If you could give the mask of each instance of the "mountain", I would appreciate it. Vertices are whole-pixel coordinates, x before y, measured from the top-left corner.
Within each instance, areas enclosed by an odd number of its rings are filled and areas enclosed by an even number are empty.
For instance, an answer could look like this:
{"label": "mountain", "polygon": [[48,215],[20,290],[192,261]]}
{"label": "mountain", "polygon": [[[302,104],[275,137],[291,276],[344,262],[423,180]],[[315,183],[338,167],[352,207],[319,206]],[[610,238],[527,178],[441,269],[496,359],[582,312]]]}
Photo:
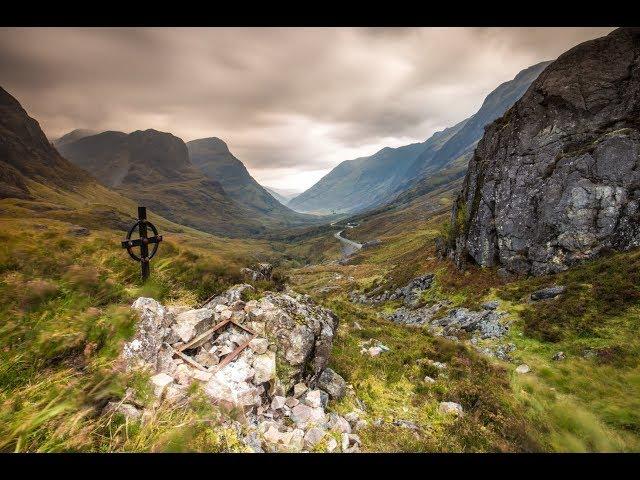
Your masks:
{"label": "mountain", "polygon": [[397,195],[411,188],[425,189],[418,184],[429,175],[433,175],[446,168],[453,179],[462,176],[473,148],[482,135],[484,125],[501,116],[526,90],[531,83],[550,62],[541,62],[522,71],[513,79],[500,85],[487,96],[480,109],[472,116],[447,129],[436,133],[424,142],[396,148],[385,148],[371,156],[342,162],[312,187],[288,203],[290,207],[299,211],[327,212],[332,211],[353,213],[381,205],[391,200]]}
{"label": "mountain", "polygon": [[85,137],[97,134],[98,132],[93,130],[85,129],[75,129],[59,138],[53,141],[54,147],[58,148],[64,145],[78,140]]}
{"label": "mountain", "polygon": [[289,201],[297,196],[301,193],[299,190],[287,189],[278,188],[266,186],[263,187],[283,205],[287,205]]}
{"label": "mountain", "polygon": [[212,137],[189,141],[187,145],[191,162],[208,178],[214,181],[220,182],[224,189],[233,200],[258,216],[266,218],[282,226],[291,226],[304,225],[315,219],[311,216],[298,213],[286,207],[276,199],[250,175],[244,164],[230,152],[225,142],[218,138]]}
{"label": "mountain", "polygon": [[283,205],[287,204],[289,200],[288,198],[282,195],[273,189],[269,187],[265,186],[264,188],[279,202]]}
{"label": "mountain", "polygon": [[61,156],[49,142],[39,126],[38,122],[29,116],[16,99],[0,87],[0,198],[12,198],[29,199],[33,198],[32,189],[37,186],[33,183],[41,184],[58,189],[73,189],[90,181],[85,173]]}
{"label": "mountain", "polygon": [[264,223],[252,212],[235,202],[226,192],[219,182],[209,179],[191,163],[187,147],[181,139],[170,134],[149,129],[130,133],[111,131],[89,136],[60,145],[60,152],[74,164],[92,173],[103,184],[138,202],[143,203],[158,214],[177,223],[193,227],[207,232],[233,236],[259,234],[265,230]]}
{"label": "mountain", "polygon": [[468,259],[484,266],[501,266],[506,272],[540,274],[562,271],[570,265],[609,250],[623,250],[640,245],[640,38],[640,28],[620,28],[604,37],[583,43],[564,53],[537,78],[519,101],[500,118],[488,126],[475,152],[452,212],[453,231],[448,244],[459,265]]}

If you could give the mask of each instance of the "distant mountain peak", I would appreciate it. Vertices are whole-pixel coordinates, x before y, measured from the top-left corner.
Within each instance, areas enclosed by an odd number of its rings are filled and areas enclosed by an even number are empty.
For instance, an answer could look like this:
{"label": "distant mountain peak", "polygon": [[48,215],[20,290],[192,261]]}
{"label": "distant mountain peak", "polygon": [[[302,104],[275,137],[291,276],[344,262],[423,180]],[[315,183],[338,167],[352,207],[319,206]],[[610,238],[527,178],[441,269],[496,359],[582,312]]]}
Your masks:
{"label": "distant mountain peak", "polygon": [[221,139],[217,137],[209,137],[195,140],[188,142],[188,145],[190,145],[201,148],[206,146],[210,150],[221,153],[226,153],[230,152],[227,144]]}
{"label": "distant mountain peak", "polygon": [[277,199],[251,176],[244,164],[231,153],[224,141],[216,137],[209,137],[191,141],[187,143],[190,158],[192,163],[209,178],[220,182],[230,197],[243,206],[257,213],[289,222],[299,222],[307,217],[284,206],[284,202]]}
{"label": "distant mountain peak", "polygon": [[52,142],[56,148],[66,144],[85,138],[89,136],[95,135],[99,132],[93,130],[77,128],[56,139],[55,138]]}

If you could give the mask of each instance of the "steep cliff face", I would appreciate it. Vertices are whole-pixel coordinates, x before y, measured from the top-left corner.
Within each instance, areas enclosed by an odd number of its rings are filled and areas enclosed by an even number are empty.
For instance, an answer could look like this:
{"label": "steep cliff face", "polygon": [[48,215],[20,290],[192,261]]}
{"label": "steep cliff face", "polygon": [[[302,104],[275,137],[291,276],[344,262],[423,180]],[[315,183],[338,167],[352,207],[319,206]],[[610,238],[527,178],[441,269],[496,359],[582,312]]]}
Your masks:
{"label": "steep cliff face", "polygon": [[452,221],[454,228],[450,246],[458,263],[470,259],[484,266],[501,266],[509,272],[539,274],[560,271],[572,264],[610,249],[623,250],[640,245],[640,66],[640,28],[623,28],[601,38],[583,43],[566,52],[544,70],[519,101],[499,119],[487,127],[470,163],[461,192],[453,208]]}

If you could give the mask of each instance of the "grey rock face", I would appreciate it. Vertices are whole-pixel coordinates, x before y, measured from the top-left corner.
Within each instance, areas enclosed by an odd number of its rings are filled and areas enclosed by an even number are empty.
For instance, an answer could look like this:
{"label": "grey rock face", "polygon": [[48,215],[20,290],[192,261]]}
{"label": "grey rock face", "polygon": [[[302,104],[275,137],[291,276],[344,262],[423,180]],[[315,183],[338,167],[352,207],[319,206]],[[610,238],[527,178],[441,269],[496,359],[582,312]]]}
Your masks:
{"label": "grey rock face", "polygon": [[469,165],[462,191],[453,207],[451,222],[460,225],[451,252],[460,266],[469,258],[483,266],[502,266],[507,272],[536,275],[562,271],[572,264],[593,257],[606,250],[626,250],[640,245],[640,63],[640,28],[621,28],[604,37],[578,45],[562,55],[544,70],[523,96],[505,115],[488,126]]}
{"label": "grey rock face", "polygon": [[317,386],[329,394],[332,399],[341,399],[346,394],[346,382],[342,377],[330,368],[327,367],[319,377]]}
{"label": "grey rock face", "polygon": [[387,316],[388,319],[396,323],[407,325],[420,326],[429,323],[440,310],[449,303],[442,302],[438,302],[430,306],[426,306],[412,310],[405,307],[400,307],[391,314]]}
{"label": "grey rock face", "polygon": [[406,307],[414,308],[419,304],[421,293],[431,287],[435,276],[432,272],[415,278],[403,287],[392,290],[386,290],[380,293],[377,289],[368,295],[360,294],[355,291],[350,293],[350,300],[355,303],[370,304],[376,304],[392,300],[398,300],[402,299]]}
{"label": "grey rock face", "polygon": [[502,314],[489,310],[485,310],[478,312],[471,311],[465,308],[459,308],[452,311],[446,316],[434,322],[444,328],[445,335],[450,335],[455,334],[457,330],[463,330],[469,332],[477,332],[482,339],[502,337],[507,331],[508,327],[499,321]]}
{"label": "grey rock face", "polygon": [[164,307],[152,298],[139,297],[132,305],[132,309],[137,310],[140,316],[140,321],[137,326],[136,334],[132,340],[125,344],[121,356],[127,369],[132,369],[138,367],[156,369],[159,358],[162,348],[162,343],[168,330],[166,323],[167,311]]}

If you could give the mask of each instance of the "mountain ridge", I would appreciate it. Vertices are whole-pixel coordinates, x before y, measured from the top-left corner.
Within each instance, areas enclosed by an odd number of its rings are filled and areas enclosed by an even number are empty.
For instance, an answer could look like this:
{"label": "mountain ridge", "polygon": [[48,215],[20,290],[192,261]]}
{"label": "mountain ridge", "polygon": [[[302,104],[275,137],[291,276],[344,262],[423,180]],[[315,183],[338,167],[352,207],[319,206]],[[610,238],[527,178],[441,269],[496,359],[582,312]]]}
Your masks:
{"label": "mountain ridge", "polygon": [[[455,165],[457,169],[455,175],[459,176],[468,161],[468,156],[482,135],[485,124],[501,115],[526,89],[549,62],[540,62],[521,71],[511,80],[502,83],[487,96],[479,110],[472,116],[454,125],[436,133],[423,142],[394,148],[386,147],[370,156],[342,162],[309,189],[290,201],[289,206],[300,211],[322,211],[333,210],[346,213],[355,213],[387,203],[403,192],[414,187],[426,177],[445,167],[450,168]],[[341,188],[347,180],[354,177],[358,180],[360,188],[345,192],[345,188]],[[364,167],[359,172],[357,167]]]}
{"label": "mountain ridge", "polygon": [[234,201],[258,215],[264,216],[285,226],[304,225],[313,218],[311,216],[293,211],[280,202],[251,176],[243,162],[233,155],[224,141],[216,137],[209,137],[190,141],[186,143],[191,161],[208,179],[219,181],[227,193]]}

